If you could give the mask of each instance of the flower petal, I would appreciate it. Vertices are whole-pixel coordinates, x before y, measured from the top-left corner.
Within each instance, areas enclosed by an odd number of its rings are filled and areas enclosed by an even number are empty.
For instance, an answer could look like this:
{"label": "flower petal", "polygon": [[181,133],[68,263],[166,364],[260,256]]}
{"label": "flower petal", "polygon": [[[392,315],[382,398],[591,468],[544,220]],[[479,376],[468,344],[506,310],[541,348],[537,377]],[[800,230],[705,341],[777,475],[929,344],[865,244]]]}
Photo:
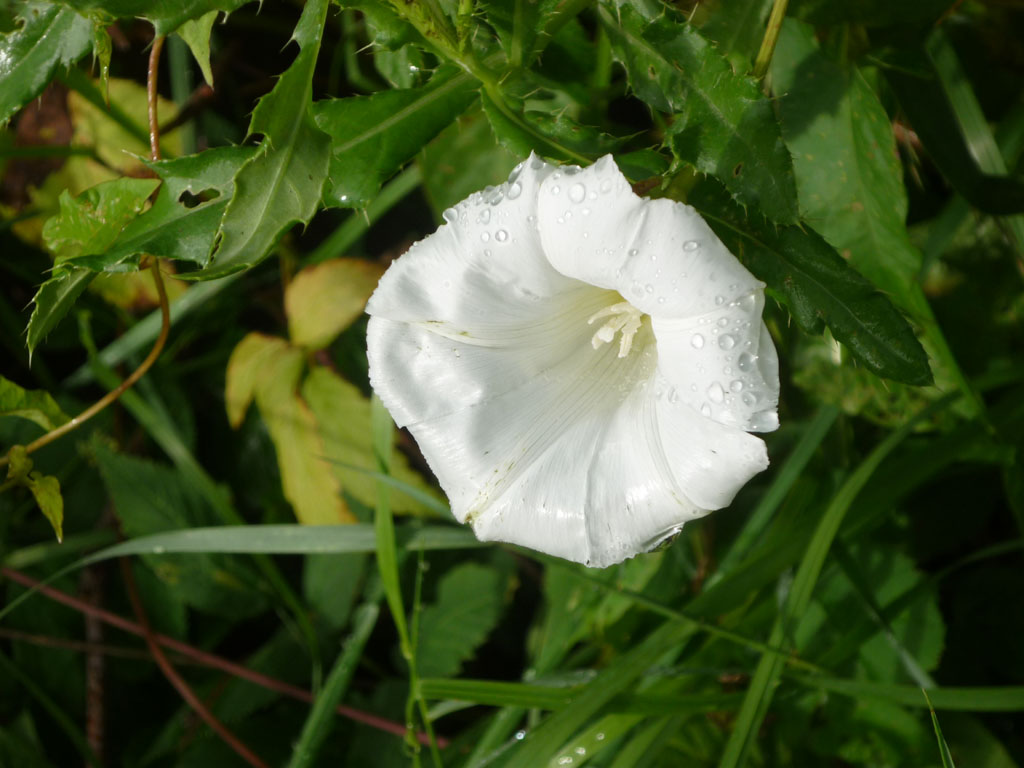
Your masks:
{"label": "flower petal", "polygon": [[779,394],[778,359],[770,336],[761,318],[765,298],[760,290],[755,290],[708,313],[694,317],[673,319],[658,317],[652,318],[652,325],[658,344],[660,370],[667,380],[670,398],[682,402],[701,414],[722,424],[756,432],[773,431],[778,425],[776,410]]}
{"label": "flower petal", "polygon": [[690,206],[665,199],[653,200],[637,197],[609,155],[584,170],[569,165],[544,178],[538,200],[538,225],[545,254],[553,266],[564,275],[618,292],[640,310],[654,317],[687,317],[712,311],[719,305],[763,287],[726,248],[698,213]]}

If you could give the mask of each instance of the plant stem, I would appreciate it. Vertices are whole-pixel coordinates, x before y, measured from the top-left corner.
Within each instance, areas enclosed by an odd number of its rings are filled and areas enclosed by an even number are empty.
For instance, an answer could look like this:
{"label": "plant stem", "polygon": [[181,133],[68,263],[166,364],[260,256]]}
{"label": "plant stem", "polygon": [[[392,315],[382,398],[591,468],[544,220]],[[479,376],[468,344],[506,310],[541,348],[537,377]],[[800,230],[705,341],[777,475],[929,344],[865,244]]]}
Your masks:
{"label": "plant stem", "polygon": [[783,19],[787,10],[788,0],[774,0],[773,6],[762,43],[755,61],[753,75],[759,79],[764,77],[768,70],[778,39]]}
{"label": "plant stem", "polygon": [[158,95],[157,88],[159,68],[159,61],[165,39],[163,36],[156,36],[153,42],[149,59],[147,77],[147,95],[149,130],[149,137],[152,160],[157,161],[161,159],[159,143],[160,132],[157,113]]}

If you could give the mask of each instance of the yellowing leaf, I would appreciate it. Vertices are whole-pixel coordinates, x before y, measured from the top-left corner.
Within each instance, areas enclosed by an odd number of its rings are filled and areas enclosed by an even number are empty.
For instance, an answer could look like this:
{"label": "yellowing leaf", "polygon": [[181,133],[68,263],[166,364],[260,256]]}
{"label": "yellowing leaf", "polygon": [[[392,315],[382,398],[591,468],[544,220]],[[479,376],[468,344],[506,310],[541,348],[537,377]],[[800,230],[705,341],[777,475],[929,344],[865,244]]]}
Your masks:
{"label": "yellowing leaf", "polygon": [[253,333],[244,338],[235,349],[227,366],[226,396],[229,419],[234,426],[240,425],[249,404],[255,400],[274,444],[280,470],[284,495],[291,504],[298,520],[303,523],[320,525],[353,522],[354,518],[341,497],[341,487],[331,464],[323,458],[327,454],[314,414],[296,392],[304,367],[304,353],[281,339]]}
{"label": "yellowing leaf", "polygon": [[[346,493],[369,507],[374,505],[376,497],[376,479],[366,471],[377,471],[372,444],[370,403],[357,388],[326,368],[316,366],[303,382],[302,395],[318,419],[325,446],[325,455],[332,463],[335,473]],[[403,455],[395,451],[391,464],[391,475],[396,479],[441,500],[440,495],[430,487],[422,475],[412,469]],[[394,495],[395,510],[419,514],[427,512],[427,506],[399,492]]]}
{"label": "yellowing leaf", "polygon": [[44,516],[49,520],[58,540],[62,541],[63,505],[59,482],[55,476],[45,476],[39,471],[32,471],[33,464],[24,446],[18,445],[11,448],[8,454],[9,462],[7,480],[25,487],[31,492]]}
{"label": "yellowing leaf", "polygon": [[47,392],[40,390],[26,390],[0,375],[0,417],[18,417],[32,421],[49,432],[70,419]]}
{"label": "yellowing leaf", "polygon": [[302,270],[289,285],[285,295],[285,308],[288,318],[289,334],[294,344],[317,350],[325,346],[362,314],[368,299],[384,271],[379,265],[366,261],[351,259],[336,259]]}

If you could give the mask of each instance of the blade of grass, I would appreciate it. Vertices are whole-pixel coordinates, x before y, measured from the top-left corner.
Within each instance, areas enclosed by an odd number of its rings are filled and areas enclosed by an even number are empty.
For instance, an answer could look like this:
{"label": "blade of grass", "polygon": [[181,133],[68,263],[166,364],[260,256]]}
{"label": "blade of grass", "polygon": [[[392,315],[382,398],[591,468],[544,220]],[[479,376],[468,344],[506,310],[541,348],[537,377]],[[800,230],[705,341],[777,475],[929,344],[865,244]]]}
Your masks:
{"label": "blade of grass", "polygon": [[[827,507],[804,554],[783,608],[776,619],[768,643],[771,647],[779,647],[792,636],[796,623],[805,613],[827,555],[846,514],[854,500],[882,462],[912,431],[918,422],[950,404],[958,395],[953,393],[937,401],[921,411],[877,446],[847,479]],[[779,656],[764,654],[760,660],[719,764],[719,768],[736,768],[744,764],[750,746],[764,719],[785,664]]]}
{"label": "blade of grass", "polygon": [[922,693],[928,706],[942,761],[943,768],[956,768],[948,746],[945,740],[935,711],[928,697],[927,692],[922,689]]}
{"label": "blade of grass", "polygon": [[[935,709],[968,712],[1018,712],[1024,709],[1024,686],[996,686],[992,687],[939,687],[928,689],[927,695]],[[913,685],[890,684],[840,678],[821,677],[792,673],[787,678],[808,688],[831,692],[857,699],[880,699],[911,708],[924,709],[928,706],[921,696],[922,689]]]}

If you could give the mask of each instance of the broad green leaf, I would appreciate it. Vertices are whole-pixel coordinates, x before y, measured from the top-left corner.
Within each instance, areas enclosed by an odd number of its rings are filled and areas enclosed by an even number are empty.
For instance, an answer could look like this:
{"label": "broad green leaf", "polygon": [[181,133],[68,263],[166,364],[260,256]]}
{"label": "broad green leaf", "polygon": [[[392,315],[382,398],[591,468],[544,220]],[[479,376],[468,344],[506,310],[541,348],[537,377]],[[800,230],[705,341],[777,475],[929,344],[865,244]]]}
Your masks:
{"label": "broad green leaf", "polygon": [[210,39],[213,25],[217,19],[219,11],[213,10],[201,16],[188,20],[178,28],[177,33],[188,46],[201,70],[205,81],[210,87],[214,87],[214,80],[210,62]]}
{"label": "broad green leaf", "polygon": [[517,113],[504,103],[499,103],[486,92],[482,92],[481,99],[483,108],[500,143],[516,156],[525,156],[534,151],[546,157],[583,162],[612,152],[624,142],[593,127],[579,124],[562,113],[547,113],[534,110]]}
{"label": "broad green leaf", "polygon": [[428,84],[419,88],[389,90],[371,95],[321,101],[314,105],[313,113],[318,127],[328,134],[331,139],[329,177],[324,193],[324,204],[345,207],[365,207],[386,180],[465,110],[475,97],[472,78],[451,68],[439,70]]}
{"label": "broad green leaf", "polygon": [[191,279],[211,279],[249,268],[266,258],[280,237],[295,224],[308,222],[318,208],[328,173],[330,138],[316,126],[311,110],[313,74],[330,0],[311,0],[305,6],[291,38],[300,45],[300,52],[269,94],[261,98],[254,111],[249,128],[249,135],[261,134],[263,139],[256,154],[235,175],[235,190],[222,218],[209,264],[205,269],[189,274]]}
{"label": "broad green leaf", "polygon": [[38,95],[51,80],[59,67],[67,67],[73,64],[91,49],[93,38],[93,23],[71,10],[49,2],[24,2],[19,7],[21,23],[16,29],[0,37],[0,125],[4,124],[22,106]]}
{"label": "broad green leaf", "polygon": [[42,284],[33,298],[34,306],[26,331],[26,342],[30,356],[46,336],[64,317],[87,286],[96,277],[96,273],[86,269],[71,267],[62,267],[56,271],[52,277]]}
{"label": "broad green leaf", "polygon": [[229,419],[234,426],[239,425],[250,402],[255,400],[275,446],[284,494],[300,522],[307,524],[327,524],[349,522],[355,520],[341,496],[341,488],[331,464],[324,460],[326,451],[315,415],[297,391],[305,364],[304,352],[281,339],[250,332],[236,347],[229,360],[226,377],[226,397]]}
{"label": "broad green leaf", "polygon": [[[181,473],[169,467],[116,453],[97,441],[93,453],[125,534],[130,539],[167,532],[187,533],[189,529],[213,522],[217,518],[197,490],[185,481]],[[215,554],[150,554],[142,557],[157,576],[187,603],[210,613],[235,617],[250,615],[264,606],[261,593],[254,588],[255,574],[238,559]],[[146,552],[158,553],[172,551],[154,547]]]}
{"label": "broad green leaf", "polygon": [[26,488],[30,491],[42,513],[50,523],[59,543],[63,538],[63,499],[58,478],[51,476],[44,476],[41,472],[32,470],[33,462],[28,458],[25,446],[15,445],[7,454],[9,460],[7,476],[8,481]]}
{"label": "broad green leaf", "polygon": [[626,69],[631,88],[639,98],[656,110],[674,115],[667,140],[676,156],[701,172],[716,175],[740,204],[755,206],[772,219],[784,224],[797,220],[797,200],[792,165],[770,102],[763,96],[755,79],[735,74],[720,53],[679,14],[666,9],[664,13],[648,21],[630,6],[617,7],[608,0],[600,6],[600,18],[612,41],[613,51]]}
{"label": "broad green leaf", "polygon": [[[380,476],[374,471],[377,466],[371,441],[371,414],[370,403],[356,387],[342,379],[325,367],[317,366],[312,369],[303,383],[301,391],[302,397],[312,410],[317,420],[324,447],[322,455],[331,464],[345,494],[371,508],[375,502]],[[386,484],[399,488],[399,494],[393,494],[392,504],[395,510],[420,514],[431,513],[437,515],[438,494],[427,483],[421,474],[411,469],[404,455],[396,451],[392,458],[388,477],[392,482]],[[401,491],[403,487],[416,490],[423,499]]]}
{"label": "broad green leaf", "polygon": [[160,183],[155,179],[122,178],[93,186],[74,198],[65,190],[59,199],[60,213],[47,221],[43,228],[43,238],[56,259],[57,264],[83,256],[91,256],[105,252],[128,223],[133,220],[144,207],[148,198]]}
{"label": "broad green leaf", "polygon": [[340,554],[310,554],[306,556],[303,569],[303,596],[318,617],[334,630],[339,630],[344,627],[348,620],[362,584],[367,562],[366,556],[361,553]]}
{"label": "broad green leaf", "polygon": [[456,675],[463,661],[469,659],[496,625],[501,615],[505,583],[498,570],[476,563],[468,562],[454,567],[441,578],[437,588],[437,599],[422,609],[419,628],[419,643],[416,650],[418,674],[429,677],[447,677]]}
{"label": "broad green leaf", "polygon": [[152,24],[156,35],[165,36],[175,31],[187,21],[197,19],[213,11],[221,11],[228,13],[244,5],[252,0],[61,0],[62,4],[69,6],[81,12],[108,19],[127,19],[144,18]]}
{"label": "broad green leaf", "polygon": [[120,271],[137,268],[141,256],[146,253],[155,257],[189,261],[205,265],[221,219],[234,191],[234,177],[240,167],[255,155],[256,149],[245,147],[220,147],[191,156],[149,164],[163,182],[152,206],[141,215],[131,220],[108,248],[91,256],[74,259],[73,264],[96,270]]}
{"label": "broad green leaf", "polygon": [[805,332],[817,334],[827,325],[836,339],[847,346],[865,366],[878,375],[912,384],[923,385],[932,381],[928,358],[907,322],[887,298],[842,259],[828,243],[813,231],[794,226],[780,227],[758,220],[756,214],[747,218],[715,182],[706,180],[699,183],[690,194],[689,201],[704,217],[729,249],[757,276],[786,299],[789,311]]}
{"label": "broad green leaf", "polygon": [[9,417],[18,417],[32,421],[44,430],[51,431],[68,421],[68,417],[48,392],[41,390],[26,390],[0,375],[0,418]]}
{"label": "broad green leaf", "polygon": [[288,285],[284,300],[291,343],[311,349],[319,349],[327,345],[362,314],[366,303],[383,273],[383,267],[376,263],[353,259],[332,259],[300,271]]}
{"label": "broad green leaf", "polygon": [[737,72],[748,72],[765,33],[766,23],[772,4],[771,0],[714,0],[705,6],[708,17],[706,21],[700,28],[701,33],[715,44],[720,53],[727,57]]}
{"label": "broad green leaf", "polygon": [[905,309],[918,315],[923,300],[917,280],[922,256],[911,243],[906,230],[907,197],[903,184],[903,171],[897,155],[890,120],[871,87],[855,67],[841,67],[819,51],[811,27],[791,19],[784,23],[772,63],[772,82],[779,99],[783,135],[791,151],[803,217],[858,270]]}

